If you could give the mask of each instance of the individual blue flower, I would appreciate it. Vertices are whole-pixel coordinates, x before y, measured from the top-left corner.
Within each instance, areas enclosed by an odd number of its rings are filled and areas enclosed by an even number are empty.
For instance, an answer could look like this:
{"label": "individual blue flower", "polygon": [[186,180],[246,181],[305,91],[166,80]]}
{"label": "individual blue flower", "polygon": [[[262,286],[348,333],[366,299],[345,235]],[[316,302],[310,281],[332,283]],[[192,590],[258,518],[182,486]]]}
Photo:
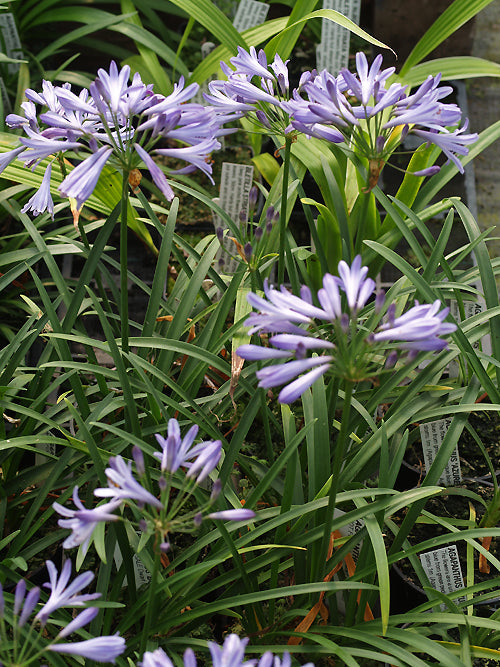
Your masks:
{"label": "individual blue flower", "polygon": [[42,183],[39,189],[29,200],[21,210],[24,213],[30,211],[36,216],[46,211],[48,211],[53,220],[54,204],[50,192],[50,188],[52,164],[50,162],[45,171]]}
{"label": "individual blue flower", "polygon": [[112,148],[107,146],[103,146],[95,153],[76,166],[62,182],[59,189],[62,195],[69,198],[75,199],[78,210],[86,200],[90,197],[96,186],[102,170],[112,154]]}
{"label": "individual blue flower", "polygon": [[457,329],[455,323],[443,322],[449,312],[449,308],[441,309],[441,302],[437,300],[432,304],[417,304],[399,317],[395,319],[389,315],[389,321],[383,324],[373,335],[373,342],[398,342],[400,348],[412,350],[443,350],[448,344],[439,336],[448,335]]}
{"label": "individual blue flower", "polygon": [[54,611],[63,607],[80,607],[89,601],[101,597],[100,593],[78,595],[79,592],[90,584],[94,578],[93,572],[86,572],[79,575],[70,583],[71,572],[72,568],[71,561],[67,558],[59,575],[56,567],[52,561],[46,561],[46,565],[49,575],[50,582],[43,585],[51,589],[50,595],[48,600],[37,614],[36,617],[45,626],[49,617]]}
{"label": "individual blue flower", "polygon": [[115,659],[123,653],[126,647],[124,639],[117,635],[98,637],[82,641],[64,644],[52,644],[47,649],[53,652],[81,657],[101,663],[115,663]]}
{"label": "individual blue flower", "polygon": [[59,527],[70,529],[72,532],[63,543],[63,548],[68,549],[82,545],[83,552],[86,553],[93,532],[98,523],[118,520],[118,516],[112,513],[115,510],[121,505],[122,501],[117,499],[108,503],[89,510],[82,503],[78,495],[78,486],[74,486],[73,501],[77,509],[72,510],[56,502],[52,505],[57,512],[67,518],[58,520]]}
{"label": "individual blue flower", "polygon": [[121,456],[113,457],[109,460],[109,466],[105,471],[108,480],[109,488],[98,488],[93,492],[98,497],[107,497],[114,498],[118,500],[134,500],[143,505],[150,505],[158,509],[162,509],[164,504],[142,486],[133,476],[131,462],[126,463]]}

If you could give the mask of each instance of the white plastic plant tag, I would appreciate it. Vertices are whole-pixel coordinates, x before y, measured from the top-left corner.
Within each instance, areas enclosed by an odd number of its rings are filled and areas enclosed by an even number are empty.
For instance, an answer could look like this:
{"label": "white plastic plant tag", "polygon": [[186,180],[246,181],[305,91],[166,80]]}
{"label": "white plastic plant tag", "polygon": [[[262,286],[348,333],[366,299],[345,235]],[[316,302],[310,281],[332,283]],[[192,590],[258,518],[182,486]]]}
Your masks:
{"label": "white plastic plant tag", "polygon": [[257,0],[240,0],[233,24],[237,31],[241,32],[256,26],[264,22],[266,19],[270,6]]}
{"label": "white plastic plant tag", "polygon": [[56,443],[37,443],[36,448],[40,453],[35,454],[35,464],[37,467],[43,465],[49,461],[50,459],[43,454],[44,452],[52,456],[56,456]]}
{"label": "white plastic plant tag", "polygon": [[[138,555],[138,554],[133,553],[133,565],[135,580],[135,584],[136,588],[150,583],[152,578],[150,573],[141,560]],[[114,554],[114,558],[117,569],[121,567],[123,560],[123,558],[118,544],[116,544]],[[125,576],[121,587],[127,587],[127,579]]]}
{"label": "white plastic plant tag", "polygon": [[[10,58],[21,59],[23,58],[23,53],[13,13],[0,14],[0,29],[1,51]],[[19,69],[19,64],[15,63],[10,63],[7,67],[9,74],[16,73]]]}
{"label": "white plastic plant tag", "polygon": [[[356,520],[345,525],[338,529],[340,533],[344,537],[351,537],[361,529],[365,525],[363,519],[356,519]],[[357,560],[362,545],[362,541],[355,546],[351,553],[355,562]],[[334,519],[344,516],[345,512],[341,510],[336,508],[334,511]]]}
{"label": "white plastic plant tag", "polygon": [[[321,42],[317,47],[316,51],[317,67],[318,71],[326,69],[333,74],[337,74],[340,70],[348,65],[350,37],[350,31],[343,27],[327,19],[322,18],[322,23]],[[329,9],[337,11],[359,25],[361,5],[361,0],[323,0],[323,9]]]}
{"label": "white plastic plant tag", "polygon": [[[428,578],[432,588],[445,594],[453,593],[453,592],[464,588],[464,583],[456,545],[449,545],[449,546],[420,554],[420,560],[423,568]],[[454,602],[457,603],[467,600],[465,596],[454,598]],[[441,610],[447,609],[444,603],[440,605]]]}
{"label": "white plastic plant tag", "polygon": [[[460,311],[456,300],[452,300],[450,303],[450,314],[458,321],[464,321],[486,310],[486,304],[483,297],[479,296],[477,301],[463,301],[465,319],[461,320]],[[489,334],[482,337],[482,339],[473,343],[473,347],[476,351],[480,350],[487,355],[491,355],[492,351],[491,344],[491,338]],[[450,377],[458,377],[459,373],[459,363],[454,359],[449,365],[448,371]]]}
{"label": "white plastic plant tag", "polygon": [[[248,217],[248,199],[253,180],[253,165],[248,165],[223,162],[222,166],[219,205],[229,216],[238,227],[240,227],[240,214],[243,210]],[[221,257],[224,261],[223,273],[233,273],[237,268],[239,264],[238,260],[231,257],[238,253],[234,242],[230,239],[233,235],[229,232],[225,237],[223,241],[226,252],[221,249],[216,256],[218,261]],[[214,225],[224,230],[228,228],[221,218],[217,216]]]}
{"label": "white plastic plant tag", "polygon": [[[451,423],[451,418],[446,418],[437,421],[425,423],[420,425],[420,430],[425,467],[427,473],[439,451],[439,450],[445,436]],[[458,445],[453,452],[438,482],[445,486],[452,486],[460,484],[462,479],[459,456]]]}

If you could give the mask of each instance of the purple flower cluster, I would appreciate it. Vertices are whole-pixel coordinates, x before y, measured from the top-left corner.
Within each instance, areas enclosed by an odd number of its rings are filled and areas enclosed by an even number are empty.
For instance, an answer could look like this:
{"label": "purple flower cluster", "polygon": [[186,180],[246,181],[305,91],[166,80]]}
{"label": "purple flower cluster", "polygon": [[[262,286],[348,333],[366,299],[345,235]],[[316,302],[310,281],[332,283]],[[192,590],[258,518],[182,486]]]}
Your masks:
{"label": "purple flower cluster", "polygon": [[[22,146],[0,156],[0,172],[16,158],[29,167],[34,167],[46,158],[50,158],[41,187],[22,210],[37,214],[47,210],[52,216],[53,204],[50,192],[51,171],[53,159],[69,152],[80,161],[65,177],[59,188],[60,194],[75,201],[77,210],[92,194],[104,166],[108,163],[126,174],[144,164],[149,171],[154,182],[168,201],[172,200],[174,193],[164,173],[151,157],[152,152],[157,155],[187,162],[187,167],[178,171],[184,172],[199,169],[211,178],[210,154],[221,147],[217,137],[226,132],[220,128],[229,116],[199,104],[188,102],[198,91],[198,83],[185,87],[182,77],[170,95],[164,96],[153,92],[151,85],[145,85],[137,72],[130,81],[130,67],[125,65],[120,71],[113,61],[108,71],[100,69],[94,82],[78,94],[72,91],[70,84],[56,86],[44,80],[41,93],[30,89],[25,91],[26,101],[21,104],[24,115],[9,114],[5,120],[9,127],[22,128],[26,135],[20,139]],[[180,145],[165,148],[166,141]]]}
{"label": "purple flower cluster", "polygon": [[[456,104],[442,102],[452,91],[451,86],[439,86],[441,75],[431,76],[414,92],[410,94],[407,87],[397,82],[387,84],[396,69],[381,69],[382,55],[377,56],[370,67],[364,53],[356,53],[356,75],[344,68],[336,77],[325,70],[316,75],[311,75],[301,88],[308,98],[304,99],[298,91],[294,91],[292,99],[281,104],[290,116],[292,127],[308,135],[338,143],[346,142],[371,161],[384,163],[402,139],[410,132],[420,137],[427,143],[437,145],[462,173],[463,167],[458,156],[467,154],[469,145],[476,141],[478,134],[466,134],[467,122],[460,128],[462,112]],[[437,168],[430,168],[433,174]]]}
{"label": "purple flower cluster", "polygon": [[289,79],[287,65],[289,61],[284,62],[277,53],[272,63],[268,64],[266,54],[262,49],[257,53],[255,47],[251,47],[249,52],[238,46],[238,54],[229,60],[234,70],[224,62],[219,63],[228,80],[217,80],[209,83],[209,94],[204,94],[205,99],[215,108],[224,113],[232,113],[242,115],[252,114],[253,119],[265,132],[272,130],[278,134],[282,134],[289,129],[289,117],[282,103],[289,99]]}
{"label": "purple flower cluster", "polygon": [[[66,559],[60,574],[52,561],[46,561],[50,581],[43,585],[50,589],[50,597],[32,619],[32,629],[38,620],[40,624],[40,641],[31,641],[32,654],[25,654],[26,659],[32,662],[47,651],[82,657],[106,663],[114,663],[116,658],[125,651],[125,642],[123,638],[117,635],[98,637],[78,642],[60,643],[58,642],[87,625],[93,620],[99,611],[97,607],[87,607],[86,603],[100,597],[100,593],[80,594],[80,591],[92,582],[94,574],[90,572],[81,573],[71,582],[71,561]],[[5,615],[5,601],[1,585],[0,586],[0,656],[1,664],[13,664],[8,656],[11,650],[17,651],[16,643],[17,631],[13,632],[14,641],[8,640],[5,631],[5,621],[11,617],[14,626],[21,629],[32,616],[38,604],[40,596],[40,588],[34,587],[26,594],[26,581],[22,578],[15,587],[14,604],[12,617]],[[53,614],[62,608],[75,608],[86,607],[85,608],[60,630],[54,639],[50,639],[46,625],[54,620]],[[43,636],[43,645],[39,644]]]}
{"label": "purple flower cluster", "polygon": [[[245,660],[245,651],[249,638],[241,638],[234,634],[230,634],[226,637],[222,646],[220,646],[214,642],[209,642],[208,644],[213,667],[291,667],[291,659],[290,654],[285,652],[281,659],[270,652],[265,652],[259,660]],[[138,667],[174,667],[172,662],[160,647],[154,651],[144,653],[142,661],[138,663]],[[183,658],[184,667],[197,667],[196,657],[192,649],[186,649]],[[308,663],[303,667],[314,667],[313,663]]]}
{"label": "purple flower cluster", "polygon": [[[73,498],[76,509],[70,509],[56,502],[52,506],[63,518],[57,522],[61,527],[70,529],[71,533],[63,544],[63,548],[72,548],[82,545],[85,553],[97,524],[121,519],[114,512],[125,503],[134,504],[143,512],[140,528],[148,531],[148,522],[158,534],[160,544],[168,549],[168,532],[175,530],[191,530],[199,526],[203,517],[203,510],[211,507],[221,492],[220,482],[216,480],[209,500],[205,507],[177,516],[176,512],[185,504],[180,499],[189,495],[195,485],[202,483],[218,464],[221,456],[222,445],[220,441],[204,441],[194,445],[199,428],[193,425],[183,439],[177,419],[169,419],[166,438],[156,433],[156,439],[162,450],[152,455],[160,461],[160,475],[158,481],[158,497],[144,486],[145,466],[143,452],[137,447],[133,447],[133,457],[137,473],[133,471],[131,461],[126,462],[122,456],[112,457],[105,471],[109,487],[94,489],[95,497],[110,499],[107,503],[91,509],[86,509],[78,497],[78,487],[74,487]],[[253,511],[241,508],[209,513],[206,518],[217,520],[246,521],[256,517]],[[183,486],[176,501],[169,507],[171,477],[180,467],[187,468]]]}
{"label": "purple flower cluster", "polygon": [[[381,372],[379,357],[386,347],[392,348],[386,362],[387,368],[396,363],[399,349],[411,355],[424,351],[440,351],[448,345],[441,337],[456,331],[456,325],[444,321],[449,312],[448,308],[441,309],[440,300],[430,305],[417,304],[399,317],[395,317],[396,304],[388,305],[385,321],[370,332],[366,329],[365,320],[359,314],[375,291],[375,282],[367,276],[368,268],[361,265],[361,257],[357,256],[350,267],[343,260],[338,265],[339,276],[325,275],[322,288],[317,293],[318,306],[313,303],[312,293],[307,286],[302,286],[300,297],[290,293],[282,286],[279,292],[265,283],[265,298],[253,293],[248,294],[248,301],[258,312],[252,313],[245,323],[250,329],[249,333],[261,332],[269,334],[270,348],[251,344],[239,346],[237,352],[242,358],[251,361],[284,360],[284,364],[274,364],[257,371],[260,386],[265,388],[286,385],[279,394],[280,403],[290,403],[296,400],[320,377],[328,372],[352,381],[358,381],[370,374]],[[379,293],[375,300],[375,309],[380,313],[384,307],[384,295]]]}

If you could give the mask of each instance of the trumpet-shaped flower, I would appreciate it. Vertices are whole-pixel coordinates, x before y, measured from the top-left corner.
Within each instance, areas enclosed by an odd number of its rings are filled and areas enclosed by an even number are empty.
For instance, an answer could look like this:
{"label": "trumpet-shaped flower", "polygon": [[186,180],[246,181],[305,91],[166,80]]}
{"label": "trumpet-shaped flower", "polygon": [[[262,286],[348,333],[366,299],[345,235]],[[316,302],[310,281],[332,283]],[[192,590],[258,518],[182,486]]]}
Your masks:
{"label": "trumpet-shaped flower", "polygon": [[90,539],[95,528],[98,523],[109,521],[115,521],[119,518],[112,512],[120,506],[122,501],[118,499],[90,510],[85,508],[78,496],[78,488],[76,485],[73,492],[73,501],[77,509],[72,510],[56,502],[52,505],[55,510],[65,518],[58,521],[58,525],[63,528],[69,528],[72,532],[63,543],[63,548],[70,549],[83,544],[83,552],[86,553]]}
{"label": "trumpet-shaped flower", "polygon": [[126,648],[124,639],[118,635],[98,637],[82,641],[63,644],[53,644],[48,647],[48,650],[58,653],[63,654],[86,658],[97,662],[114,664],[116,658],[122,654]]}
{"label": "trumpet-shaped flower", "polygon": [[143,505],[150,505],[158,509],[162,509],[163,505],[160,501],[142,486],[133,476],[131,462],[126,463],[121,456],[113,457],[109,460],[109,466],[105,471],[108,480],[109,488],[97,488],[93,493],[98,497],[107,497],[114,498],[118,500],[134,500]]}
{"label": "trumpet-shaped flower", "polygon": [[50,615],[56,610],[63,607],[81,607],[87,602],[101,597],[100,593],[78,595],[79,592],[90,584],[94,578],[93,572],[86,572],[79,575],[69,584],[72,568],[70,559],[65,561],[59,576],[53,561],[47,561],[46,564],[49,575],[50,582],[44,585],[51,590],[49,598],[41,610],[37,613],[36,618],[40,620],[43,625],[45,625]]}
{"label": "trumpet-shaped flower", "polygon": [[222,441],[206,441],[193,446],[194,441],[198,432],[198,426],[193,425],[183,439],[181,437],[180,428],[177,419],[169,419],[166,439],[157,433],[155,437],[163,452],[155,452],[154,456],[161,461],[161,471],[166,470],[173,473],[183,466],[188,468],[187,477],[196,477],[196,482],[200,484],[217,465],[220,459],[222,448]]}

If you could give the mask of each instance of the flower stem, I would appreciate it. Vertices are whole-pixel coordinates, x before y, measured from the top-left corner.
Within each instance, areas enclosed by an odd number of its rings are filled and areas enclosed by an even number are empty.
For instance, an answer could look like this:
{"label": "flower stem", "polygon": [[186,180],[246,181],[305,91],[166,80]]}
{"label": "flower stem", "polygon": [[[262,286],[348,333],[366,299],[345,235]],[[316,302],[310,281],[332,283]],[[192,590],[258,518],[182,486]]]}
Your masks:
{"label": "flower stem", "polygon": [[128,353],[129,347],[128,342],[129,334],[128,293],[128,282],[127,278],[128,264],[128,245],[127,241],[128,231],[127,219],[128,199],[128,174],[124,169],[123,174],[121,204],[120,229],[120,290],[121,304],[120,313],[121,327],[122,349],[122,353]]}
{"label": "flower stem", "polygon": [[153,569],[151,579],[149,586],[149,591],[143,628],[141,639],[140,654],[144,653],[147,647],[148,638],[151,636],[150,631],[150,627],[153,616],[156,609],[156,602],[158,594],[157,582],[161,559],[160,544],[160,538],[157,533],[153,549],[154,549],[154,556]]}
{"label": "flower stem", "polygon": [[278,284],[280,285],[284,283],[285,255],[285,241],[286,229],[287,207],[288,181],[289,179],[290,159],[292,139],[292,135],[285,135],[285,140],[283,160],[283,173],[282,190],[280,210],[279,231],[279,246],[278,269]]}
{"label": "flower stem", "polygon": [[324,531],[320,551],[320,558],[318,564],[318,580],[322,579],[327,573],[328,550],[330,541],[331,530],[331,526],[333,519],[337,495],[339,488],[339,476],[343,465],[349,439],[350,430],[349,430],[353,385],[352,381],[346,380],[344,388],[344,400],[342,408],[342,418],[339,433],[335,445],[332,469],[332,480],[329,493],[329,500],[325,515]]}

